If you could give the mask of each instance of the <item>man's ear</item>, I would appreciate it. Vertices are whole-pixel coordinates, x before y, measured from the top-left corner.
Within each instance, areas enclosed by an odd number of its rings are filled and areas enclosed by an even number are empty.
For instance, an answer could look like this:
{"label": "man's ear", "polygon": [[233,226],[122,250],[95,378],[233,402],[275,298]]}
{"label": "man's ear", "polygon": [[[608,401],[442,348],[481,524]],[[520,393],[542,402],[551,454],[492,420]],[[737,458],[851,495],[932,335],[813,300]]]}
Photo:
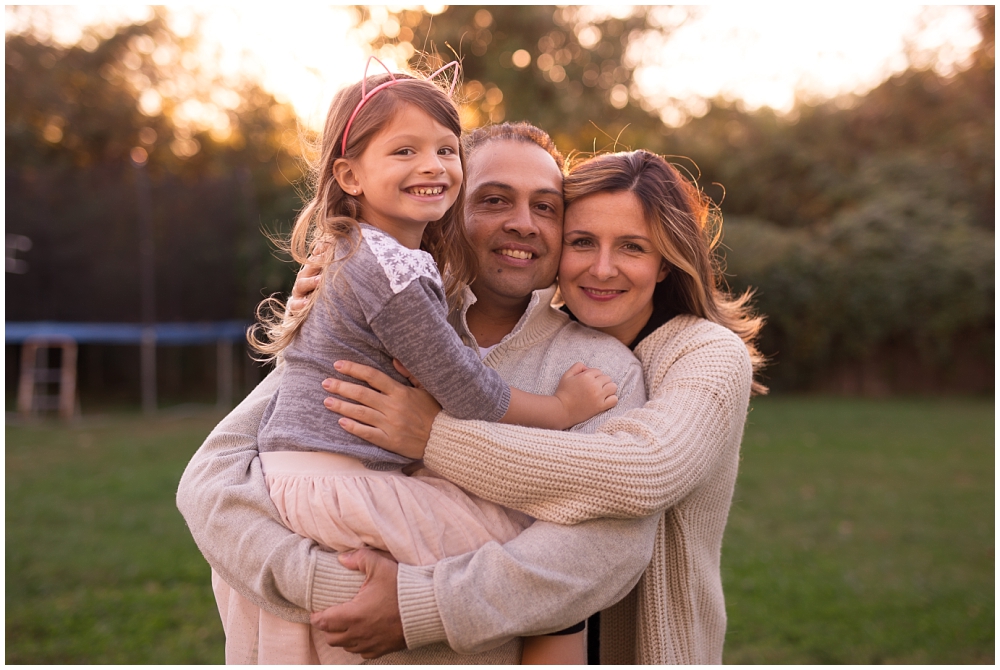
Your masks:
{"label": "man's ear", "polygon": [[657,277],[657,283],[662,282],[666,278],[669,273],[670,267],[665,259],[661,259],[661,265]]}
{"label": "man's ear", "polygon": [[348,159],[342,158],[335,159],[332,170],[334,177],[344,192],[356,196],[362,194],[362,188],[356,173]]}

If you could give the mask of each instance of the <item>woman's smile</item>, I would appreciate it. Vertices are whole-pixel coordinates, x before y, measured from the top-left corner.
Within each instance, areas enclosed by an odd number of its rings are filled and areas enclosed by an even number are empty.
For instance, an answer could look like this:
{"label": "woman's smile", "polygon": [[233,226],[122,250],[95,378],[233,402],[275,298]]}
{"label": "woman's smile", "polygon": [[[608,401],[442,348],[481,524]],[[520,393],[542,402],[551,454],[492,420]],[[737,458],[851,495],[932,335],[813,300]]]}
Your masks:
{"label": "woman's smile", "polygon": [[620,290],[600,289],[589,287],[581,287],[582,293],[588,297],[595,300],[604,301],[610,300],[626,293],[626,290]]}

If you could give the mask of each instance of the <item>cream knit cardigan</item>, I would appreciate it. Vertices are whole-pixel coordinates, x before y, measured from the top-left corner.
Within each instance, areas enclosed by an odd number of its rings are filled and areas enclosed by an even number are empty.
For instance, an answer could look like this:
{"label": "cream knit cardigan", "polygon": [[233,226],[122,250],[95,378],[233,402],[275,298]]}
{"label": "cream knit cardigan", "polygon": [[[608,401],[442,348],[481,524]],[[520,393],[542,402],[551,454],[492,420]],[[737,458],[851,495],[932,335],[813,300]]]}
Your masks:
{"label": "cream knit cardigan", "polygon": [[[720,570],[721,543],[734,489],[752,378],[751,362],[745,344],[727,328],[693,316],[677,316],[645,339],[634,351],[642,363],[649,403],[605,423],[595,435],[557,434],[540,430],[454,419],[443,414],[435,421],[424,462],[444,477],[481,496],[545,520],[569,524],[600,517],[630,517],[659,514],[653,558],[639,583],[623,601],[603,612],[601,623],[602,663],[721,664],[726,622]],[[430,641],[437,636],[427,632],[460,629],[463,622],[448,619],[450,589],[435,589],[433,583],[450,579],[444,563],[432,572],[400,566],[400,590],[424,605],[437,599],[437,620],[401,604],[407,636]]]}

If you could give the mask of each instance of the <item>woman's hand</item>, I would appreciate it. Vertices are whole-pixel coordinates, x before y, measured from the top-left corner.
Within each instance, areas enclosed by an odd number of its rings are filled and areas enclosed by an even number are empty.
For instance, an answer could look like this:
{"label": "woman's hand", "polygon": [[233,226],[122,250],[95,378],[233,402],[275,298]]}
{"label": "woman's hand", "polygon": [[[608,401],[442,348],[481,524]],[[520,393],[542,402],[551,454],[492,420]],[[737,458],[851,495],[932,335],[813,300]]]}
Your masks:
{"label": "woman's hand", "polygon": [[436,400],[420,386],[399,363],[394,361],[396,368],[413,383],[413,388],[399,383],[380,371],[364,365],[347,361],[336,361],[335,368],[338,372],[367,383],[371,388],[330,378],[323,381],[323,389],[353,402],[334,397],[325,398],[324,405],[330,410],[343,415],[338,424],[348,432],[384,449],[412,459],[422,459],[434,419],[442,409]]}

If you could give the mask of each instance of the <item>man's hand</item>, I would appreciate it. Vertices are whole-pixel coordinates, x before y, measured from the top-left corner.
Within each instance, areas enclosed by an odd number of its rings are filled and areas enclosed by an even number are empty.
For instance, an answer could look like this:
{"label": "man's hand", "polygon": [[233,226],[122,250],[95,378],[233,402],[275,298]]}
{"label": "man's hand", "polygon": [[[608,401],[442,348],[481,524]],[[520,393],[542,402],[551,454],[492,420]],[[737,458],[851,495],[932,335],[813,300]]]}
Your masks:
{"label": "man's hand", "polygon": [[343,647],[346,651],[359,654],[366,659],[373,659],[389,653],[407,649],[399,609],[397,593],[397,562],[383,552],[363,548],[355,551],[340,555],[339,560],[347,568],[363,572],[367,578],[357,594],[351,601],[311,614],[311,623],[324,633],[325,640],[330,646]]}

